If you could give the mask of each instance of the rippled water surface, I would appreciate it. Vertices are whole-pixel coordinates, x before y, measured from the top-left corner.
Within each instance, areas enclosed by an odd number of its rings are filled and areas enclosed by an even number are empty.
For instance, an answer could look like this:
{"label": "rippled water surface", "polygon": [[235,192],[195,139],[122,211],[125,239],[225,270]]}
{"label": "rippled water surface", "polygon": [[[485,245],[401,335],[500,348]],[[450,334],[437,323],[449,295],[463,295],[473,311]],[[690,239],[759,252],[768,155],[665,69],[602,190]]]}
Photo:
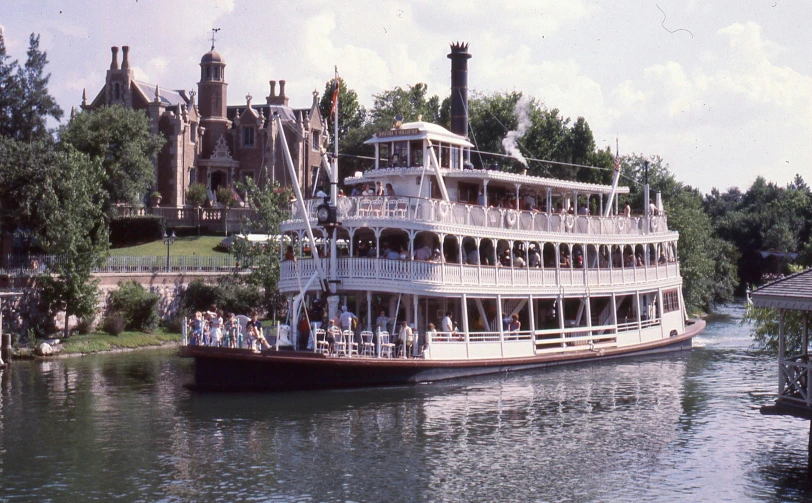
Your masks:
{"label": "rippled water surface", "polygon": [[746,327],[739,327],[741,308],[731,307],[714,317],[689,353],[503,375],[416,386],[365,390],[268,394],[211,394],[191,392],[184,385],[192,380],[192,361],[178,359],[173,352],[144,352],[45,362],[16,362],[13,369],[0,372],[0,501],[697,501],[803,501],[807,498],[806,469],[807,422],[759,415],[758,407],[773,400],[778,385],[776,360],[751,349]]}

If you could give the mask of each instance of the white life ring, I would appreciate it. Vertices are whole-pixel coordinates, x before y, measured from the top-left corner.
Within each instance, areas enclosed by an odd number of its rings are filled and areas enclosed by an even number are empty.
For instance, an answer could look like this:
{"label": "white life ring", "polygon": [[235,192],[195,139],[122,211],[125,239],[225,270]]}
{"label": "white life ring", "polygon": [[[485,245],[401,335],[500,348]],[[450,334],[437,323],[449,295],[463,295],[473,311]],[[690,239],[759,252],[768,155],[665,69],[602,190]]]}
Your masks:
{"label": "white life ring", "polygon": [[510,228],[515,227],[518,219],[518,215],[516,211],[514,210],[507,210],[505,218],[507,223]]}
{"label": "white life ring", "polygon": [[617,219],[617,226],[619,231],[621,231],[625,230],[626,224],[626,218],[624,217],[620,217],[618,218]]}
{"label": "white life ring", "polygon": [[656,216],[652,216],[651,219],[651,228],[656,230],[658,226],[659,222],[659,220]]}
{"label": "white life ring", "polygon": [[565,225],[568,230],[572,230],[574,226],[575,220],[574,215],[569,215],[569,214],[565,216]]}
{"label": "white life ring", "polygon": [[345,197],[340,197],[337,201],[337,208],[342,217],[346,217],[352,206],[352,202],[349,198]]}
{"label": "white life ring", "polygon": [[450,210],[450,207],[448,203],[444,201],[441,201],[438,208],[439,214],[442,219],[446,218]]}

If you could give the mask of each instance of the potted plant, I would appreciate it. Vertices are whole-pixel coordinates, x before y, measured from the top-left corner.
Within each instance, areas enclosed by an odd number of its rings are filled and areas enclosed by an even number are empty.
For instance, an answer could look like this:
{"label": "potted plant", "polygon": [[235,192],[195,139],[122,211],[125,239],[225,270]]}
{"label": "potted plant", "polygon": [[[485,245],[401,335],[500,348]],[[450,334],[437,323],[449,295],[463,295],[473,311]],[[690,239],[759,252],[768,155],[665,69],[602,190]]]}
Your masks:
{"label": "potted plant", "polygon": [[150,201],[152,206],[157,206],[161,203],[162,197],[160,192],[158,191],[153,191],[150,195]]}

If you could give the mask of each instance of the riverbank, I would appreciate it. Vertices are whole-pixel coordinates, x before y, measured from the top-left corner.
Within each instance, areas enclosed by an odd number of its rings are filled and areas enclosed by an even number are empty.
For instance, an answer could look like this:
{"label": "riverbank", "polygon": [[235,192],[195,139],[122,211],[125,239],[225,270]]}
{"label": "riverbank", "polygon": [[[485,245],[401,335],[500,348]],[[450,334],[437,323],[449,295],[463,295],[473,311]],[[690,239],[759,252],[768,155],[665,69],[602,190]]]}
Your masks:
{"label": "riverbank", "polygon": [[[152,349],[180,344],[182,334],[170,332],[160,327],[153,333],[126,331],[116,336],[102,332],[98,332],[82,335],[74,335],[57,345],[58,351],[54,354],[42,358],[66,357],[102,353],[111,353],[144,349]],[[34,348],[18,348],[13,355],[17,359],[34,358]]]}

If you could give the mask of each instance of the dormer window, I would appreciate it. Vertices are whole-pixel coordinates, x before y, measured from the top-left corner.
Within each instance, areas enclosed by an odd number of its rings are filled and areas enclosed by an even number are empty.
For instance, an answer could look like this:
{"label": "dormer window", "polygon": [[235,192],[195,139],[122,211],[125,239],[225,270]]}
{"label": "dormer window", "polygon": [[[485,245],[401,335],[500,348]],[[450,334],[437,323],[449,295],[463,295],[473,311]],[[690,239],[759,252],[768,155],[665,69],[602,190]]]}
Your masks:
{"label": "dormer window", "polygon": [[243,130],[243,146],[254,146],[254,127],[244,127]]}

